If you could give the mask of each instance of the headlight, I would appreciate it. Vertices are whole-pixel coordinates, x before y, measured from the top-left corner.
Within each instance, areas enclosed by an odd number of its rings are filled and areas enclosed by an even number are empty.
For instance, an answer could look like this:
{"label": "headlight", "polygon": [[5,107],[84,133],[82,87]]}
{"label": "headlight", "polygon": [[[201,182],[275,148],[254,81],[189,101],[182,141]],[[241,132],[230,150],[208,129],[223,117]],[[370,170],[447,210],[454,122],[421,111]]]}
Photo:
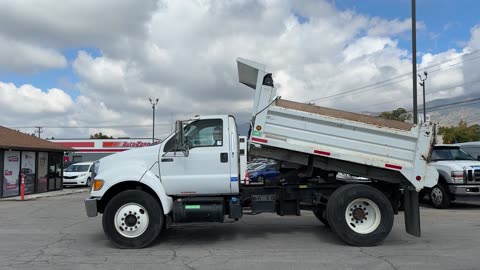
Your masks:
{"label": "headlight", "polygon": [[77,177],[82,177],[86,175],[87,174],[82,174]]}
{"label": "headlight", "polygon": [[452,171],[451,174],[452,179],[453,183],[461,184],[464,183],[464,172],[462,171]]}
{"label": "headlight", "polygon": [[95,163],[94,161],[93,168],[93,172],[92,177],[95,178],[98,173],[99,169],[99,165],[100,161],[96,161]]}

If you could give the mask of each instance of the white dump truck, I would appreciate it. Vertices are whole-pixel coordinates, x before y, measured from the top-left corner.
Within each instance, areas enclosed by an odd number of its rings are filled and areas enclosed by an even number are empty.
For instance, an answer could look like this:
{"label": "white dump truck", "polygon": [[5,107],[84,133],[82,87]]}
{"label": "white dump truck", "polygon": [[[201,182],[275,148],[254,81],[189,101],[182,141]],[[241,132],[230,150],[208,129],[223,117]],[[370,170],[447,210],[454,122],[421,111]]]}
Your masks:
{"label": "white dump truck", "polygon": [[[415,125],[284,100],[277,96],[272,76],[263,65],[241,58],[237,59],[239,82],[255,90],[251,129],[248,139],[248,155],[298,164],[299,168],[280,176],[281,180],[253,186],[241,184],[239,180],[244,172],[241,165],[240,144],[235,117],[228,115],[199,116],[189,120],[176,122],[176,131],[160,144],[128,151],[105,157],[95,163],[94,179],[89,197],[85,201],[87,216],[93,217],[103,213],[103,230],[114,245],[121,248],[142,248],[153,242],[161,232],[171,227],[194,222],[223,222],[227,219],[238,221],[244,214],[275,213],[281,216],[301,215],[302,211],[311,211],[346,243],[357,246],[369,246],[381,243],[391,231],[400,198],[405,198],[405,224],[408,233],[420,236],[420,224],[417,192],[423,188],[435,186],[438,178],[437,170],[428,164],[431,153],[433,137],[432,127],[426,124]],[[372,180],[362,183],[354,183],[337,180],[335,176],[337,172],[365,177]]]}

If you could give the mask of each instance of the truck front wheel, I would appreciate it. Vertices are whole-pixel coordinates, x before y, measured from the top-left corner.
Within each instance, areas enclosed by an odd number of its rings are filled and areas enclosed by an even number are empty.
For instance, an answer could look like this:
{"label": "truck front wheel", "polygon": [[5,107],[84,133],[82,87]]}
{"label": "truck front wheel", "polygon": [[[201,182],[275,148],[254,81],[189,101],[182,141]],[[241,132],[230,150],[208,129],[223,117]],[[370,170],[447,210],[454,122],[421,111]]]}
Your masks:
{"label": "truck front wheel", "polygon": [[439,183],[432,188],[431,188],[429,196],[432,204],[435,208],[440,209],[445,209],[449,207],[451,203],[451,202],[447,189],[442,183]]}
{"label": "truck front wheel", "polygon": [[339,188],[331,195],[327,204],[327,216],[328,222],[332,229],[339,237],[343,241],[351,245],[358,246],[373,246],[379,244],[387,237],[391,230],[393,225],[393,209],[390,202],[382,192],[377,189],[370,186],[359,184],[348,184]]}
{"label": "truck front wheel", "polygon": [[147,246],[153,242],[158,236],[162,229],[164,218],[162,208],[156,199],[152,197],[149,193],[139,190],[127,190],[118,194],[109,201],[105,209],[102,222],[104,231],[108,239],[116,246],[120,248],[142,248]]}

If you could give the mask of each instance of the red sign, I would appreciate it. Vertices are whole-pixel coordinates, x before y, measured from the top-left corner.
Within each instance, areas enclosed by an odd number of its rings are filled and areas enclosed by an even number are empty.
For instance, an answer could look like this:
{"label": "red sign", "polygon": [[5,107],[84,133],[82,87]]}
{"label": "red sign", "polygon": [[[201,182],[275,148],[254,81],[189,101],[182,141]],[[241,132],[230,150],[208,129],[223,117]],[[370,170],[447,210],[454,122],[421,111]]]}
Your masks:
{"label": "red sign", "polygon": [[66,147],[94,147],[94,142],[54,142],[60,144]]}
{"label": "red sign", "polygon": [[126,141],[120,142],[115,142],[111,141],[109,142],[103,142],[102,145],[103,147],[108,148],[130,148],[143,147],[152,145],[152,143],[139,141],[135,142],[124,142]]}
{"label": "red sign", "polygon": [[18,162],[19,161],[19,157],[17,156],[9,156],[8,159],[9,162]]}

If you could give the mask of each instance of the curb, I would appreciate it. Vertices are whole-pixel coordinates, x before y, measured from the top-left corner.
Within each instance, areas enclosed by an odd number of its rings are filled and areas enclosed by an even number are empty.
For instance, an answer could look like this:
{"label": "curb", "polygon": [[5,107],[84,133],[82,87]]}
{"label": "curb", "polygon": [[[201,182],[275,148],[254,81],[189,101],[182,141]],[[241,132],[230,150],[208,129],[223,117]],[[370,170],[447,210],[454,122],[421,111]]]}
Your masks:
{"label": "curb", "polygon": [[[35,200],[43,198],[54,197],[62,196],[87,192],[89,191],[89,188],[80,188],[82,189],[78,189],[66,190],[68,191],[62,190],[61,192],[55,191],[37,194],[25,195],[25,197],[24,201],[28,201]],[[3,198],[0,201],[21,201],[20,195],[15,197]]]}

